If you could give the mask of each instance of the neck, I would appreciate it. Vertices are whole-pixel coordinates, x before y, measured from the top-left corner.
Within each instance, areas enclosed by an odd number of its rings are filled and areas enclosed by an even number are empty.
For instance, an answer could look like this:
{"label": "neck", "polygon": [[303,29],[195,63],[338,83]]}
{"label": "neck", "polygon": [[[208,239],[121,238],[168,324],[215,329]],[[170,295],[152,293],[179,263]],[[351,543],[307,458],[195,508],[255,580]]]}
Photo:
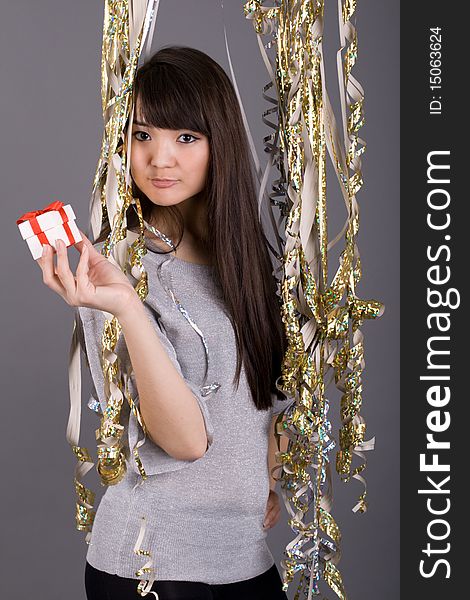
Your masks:
{"label": "neck", "polygon": [[[174,206],[180,214],[184,225],[184,232],[183,237],[189,242],[201,243],[206,239],[207,223],[206,205],[205,198],[200,193]],[[158,229],[173,240],[179,239],[180,231],[175,218],[170,213],[168,208],[159,206],[152,213],[149,219],[149,224]]]}
{"label": "neck", "polygon": [[[192,258],[194,262],[210,262],[210,251],[208,247],[207,233],[207,228],[206,205],[204,199],[199,195],[191,198],[177,205],[177,209],[180,213],[182,217],[184,226],[183,235],[181,241],[179,240],[181,232],[177,225],[176,221],[166,207],[158,207],[151,215],[147,222],[161,233],[168,237],[175,245],[179,242],[176,253],[179,256]],[[145,235],[149,237],[165,250],[169,249],[168,245],[152,232],[146,229]]]}

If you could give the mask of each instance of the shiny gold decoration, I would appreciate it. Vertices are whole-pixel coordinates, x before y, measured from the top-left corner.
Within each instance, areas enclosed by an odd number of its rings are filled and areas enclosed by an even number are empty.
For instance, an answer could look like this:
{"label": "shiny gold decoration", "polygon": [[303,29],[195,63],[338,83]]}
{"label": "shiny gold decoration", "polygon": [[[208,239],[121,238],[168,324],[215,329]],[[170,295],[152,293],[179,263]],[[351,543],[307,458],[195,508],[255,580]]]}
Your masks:
{"label": "shiny gold decoration", "polygon": [[[281,489],[290,518],[289,525],[297,535],[286,547],[283,568],[283,587],[286,591],[297,572],[301,578],[294,597],[320,595],[320,580],[324,580],[338,598],[345,599],[346,594],[339,569],[341,533],[331,513],[332,495],[329,453],[336,444],[329,436],[331,425],[327,416],[329,406],[325,391],[333,378],[341,393],[341,424],[335,467],[345,482],[355,477],[365,487],[353,511],[363,512],[367,509],[365,481],[360,474],[365,468],[364,452],[373,448],[375,439],[365,442],[365,422],[360,413],[362,402],[362,371],[365,365],[363,338],[360,328],[364,320],[380,317],[385,308],[379,301],[358,299],[356,291],[362,272],[356,240],[359,228],[359,211],[355,195],[362,188],[361,157],[366,145],[357,135],[364,122],[362,88],[351,72],[357,58],[357,34],[351,19],[355,16],[356,0],[338,1],[338,15],[341,44],[337,56],[343,135],[341,140],[325,85],[323,50],[324,0],[280,0],[268,8],[262,1],[253,0],[244,4],[245,17],[253,21],[263,59],[271,78],[264,91],[272,87],[276,97],[263,96],[274,106],[263,114],[263,121],[275,130],[264,141],[280,174],[269,197],[271,205],[277,206],[284,221],[284,240],[279,233],[278,244],[282,249],[279,289],[282,301],[282,315],[288,342],[278,386],[295,401],[278,417],[275,430],[279,449],[281,434],[288,438],[287,452],[278,452]],[[347,218],[341,231],[332,242],[328,242],[326,162],[328,152],[336,173],[347,212]],[[334,276],[329,280],[329,252],[344,235],[344,244]],[[265,117],[275,112],[279,115],[277,123],[269,122]],[[266,53],[273,45],[276,50],[274,60]],[[361,463],[353,468],[353,456],[359,457]],[[268,43],[263,43],[261,36],[268,36]],[[312,520],[304,522],[309,512]]]}
{"label": "shiny gold decoration", "polygon": [[[77,476],[76,476],[74,480],[76,495],[77,495],[76,510],[76,526],[78,530],[89,532],[91,529],[95,513],[93,509],[95,494],[83,485]],[[90,467],[93,465],[88,449],[76,446],[72,446],[72,449],[78,461]]]}
{"label": "shiny gold decoration", "polygon": [[[103,246],[102,254],[138,282],[133,286],[143,302],[148,294],[147,274],[141,262],[146,251],[142,213],[139,201],[132,197],[129,168],[130,160],[130,144],[124,127],[129,124],[127,132],[129,137],[133,118],[133,84],[138,63],[146,37],[148,53],[159,6],[159,0],[105,0],[101,68],[101,89],[104,130],[100,155],[93,183],[91,211],[91,227],[93,239],[98,237],[103,224],[109,223],[111,231]],[[117,318],[105,312],[105,321],[101,339],[102,347],[101,362],[103,373],[106,404],[96,436],[98,442],[97,455],[97,471],[104,486],[118,484],[126,474],[127,454],[123,438],[127,431],[120,421],[124,399],[128,402],[132,412],[146,435],[146,430],[139,408],[128,389],[128,383],[133,373],[124,373],[116,351],[121,332],[121,328]],[[77,494],[77,528],[88,532],[85,541],[89,542],[95,512],[93,510],[94,494],[79,481],[93,465],[88,450],[78,445],[80,425],[80,362],[77,326],[75,321],[69,365],[71,404],[67,436],[79,463],[76,470],[75,487]],[[150,558],[136,576],[149,576],[138,583],[137,590],[142,597],[148,594],[154,580],[153,561],[148,551],[139,550],[135,553]],[[137,236],[127,230],[126,212],[133,203],[139,219],[139,232]],[[147,477],[137,449],[144,443],[145,438],[130,449],[143,483]]]}
{"label": "shiny gold decoration", "polygon": [[[341,426],[335,467],[345,481],[355,478],[365,486],[353,511],[363,512],[367,509],[365,481],[360,473],[365,469],[364,452],[373,448],[374,440],[365,441],[365,421],[361,415],[364,350],[361,326],[364,320],[380,317],[385,307],[378,301],[358,299],[355,291],[362,274],[356,239],[359,228],[359,212],[356,197],[362,186],[361,157],[366,145],[357,135],[364,122],[362,88],[352,74],[358,51],[356,30],[351,21],[356,11],[356,0],[339,0],[338,12],[341,46],[338,52],[338,75],[341,100],[343,139],[339,135],[325,86],[322,46],[324,0],[279,0],[269,8],[260,1],[252,0],[243,4],[246,17],[252,20],[271,80],[263,90],[275,89],[275,98],[262,94],[273,106],[263,114],[263,121],[274,130],[264,141],[281,176],[273,184],[270,203],[278,208],[284,221],[285,240],[276,230],[282,273],[279,289],[282,300],[282,316],[288,341],[279,387],[295,401],[276,421],[276,435],[288,437],[287,452],[277,452],[283,498],[290,515],[289,524],[297,536],[287,545],[282,566],[285,591],[297,572],[301,574],[296,599],[302,591],[319,596],[319,583],[322,578],[339,599],[347,598],[338,565],[340,554],[341,533],[331,513],[332,495],[329,453],[336,443],[330,438],[329,405],[325,392],[333,377],[341,393]],[[101,252],[137,281],[134,287],[143,302],[148,294],[148,282],[141,258],[145,254],[144,227],[140,205],[130,194],[130,144],[125,144],[124,126],[133,119],[132,85],[145,37],[151,38],[160,2],[140,0],[105,0],[101,71],[101,86],[104,132],[93,188],[90,225],[95,240],[106,220],[112,229]],[[127,386],[132,373],[124,373],[116,352],[121,329],[117,318],[107,314],[102,337],[102,359],[106,404],[98,431],[98,472],[104,485],[116,484],[126,475],[126,454],[122,440],[124,429],[119,420],[125,397],[145,435],[145,424]],[[94,516],[94,494],[80,482],[93,465],[88,450],[79,446],[80,417],[79,344],[75,322],[69,363],[71,408],[66,436],[77,458],[75,485],[77,496],[77,528],[86,531],[88,543]],[[326,165],[327,151],[333,163],[348,216],[340,233],[329,243],[327,224]],[[149,594],[154,578],[152,554],[141,547],[145,534],[145,516],[133,552],[149,560],[137,571],[139,595]],[[330,250],[344,235],[344,245],[334,277],[329,281],[328,260]],[[126,211],[132,203],[139,217],[139,233],[132,235],[127,229]],[[138,451],[142,439],[130,450],[144,484],[146,476]],[[277,48],[273,65],[266,52],[272,47]],[[277,124],[265,118],[277,112]],[[353,467],[354,455],[363,461]],[[271,38],[264,46],[262,35]],[[312,519],[305,521],[310,510]]]}

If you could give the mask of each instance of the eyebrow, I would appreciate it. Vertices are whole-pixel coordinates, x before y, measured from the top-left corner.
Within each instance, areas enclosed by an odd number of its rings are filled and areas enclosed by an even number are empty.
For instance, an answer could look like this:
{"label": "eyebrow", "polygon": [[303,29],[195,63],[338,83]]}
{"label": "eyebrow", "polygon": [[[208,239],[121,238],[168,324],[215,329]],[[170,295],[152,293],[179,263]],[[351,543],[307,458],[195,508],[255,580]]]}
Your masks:
{"label": "eyebrow", "polygon": [[[153,126],[148,123],[137,120],[133,120],[133,121],[132,125],[143,126],[149,128],[153,128]],[[179,131],[190,131],[196,133],[200,133],[196,130],[195,130],[188,128],[183,128],[181,129],[176,130]]]}

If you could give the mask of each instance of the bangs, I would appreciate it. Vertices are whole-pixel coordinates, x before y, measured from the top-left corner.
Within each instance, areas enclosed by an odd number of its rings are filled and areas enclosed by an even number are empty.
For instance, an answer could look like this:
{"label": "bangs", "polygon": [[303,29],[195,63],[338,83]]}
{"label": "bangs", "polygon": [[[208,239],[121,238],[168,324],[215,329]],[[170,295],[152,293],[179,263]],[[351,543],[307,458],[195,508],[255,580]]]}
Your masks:
{"label": "bangs", "polygon": [[144,68],[137,75],[135,82],[135,97],[140,103],[141,116],[145,122],[156,128],[177,130],[186,129],[201,133],[210,137],[209,126],[203,108],[203,102],[195,84],[191,80],[188,75],[172,65],[159,64],[157,68],[148,71]]}

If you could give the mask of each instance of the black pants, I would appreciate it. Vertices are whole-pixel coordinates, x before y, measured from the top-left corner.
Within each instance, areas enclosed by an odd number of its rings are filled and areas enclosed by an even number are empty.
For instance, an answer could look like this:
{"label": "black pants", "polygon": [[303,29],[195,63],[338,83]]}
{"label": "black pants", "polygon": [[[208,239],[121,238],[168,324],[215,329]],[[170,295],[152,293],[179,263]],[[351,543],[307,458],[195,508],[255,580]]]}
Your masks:
{"label": "black pants", "polygon": [[[253,578],[228,584],[208,584],[197,582],[158,580],[154,582],[152,588],[159,596],[159,600],[287,600],[287,596],[282,590],[282,580],[275,564],[269,570]],[[87,600],[142,600],[137,591],[138,579],[124,578],[98,570],[86,562],[85,575],[85,583]],[[154,595],[147,595],[149,600],[154,599]]]}

